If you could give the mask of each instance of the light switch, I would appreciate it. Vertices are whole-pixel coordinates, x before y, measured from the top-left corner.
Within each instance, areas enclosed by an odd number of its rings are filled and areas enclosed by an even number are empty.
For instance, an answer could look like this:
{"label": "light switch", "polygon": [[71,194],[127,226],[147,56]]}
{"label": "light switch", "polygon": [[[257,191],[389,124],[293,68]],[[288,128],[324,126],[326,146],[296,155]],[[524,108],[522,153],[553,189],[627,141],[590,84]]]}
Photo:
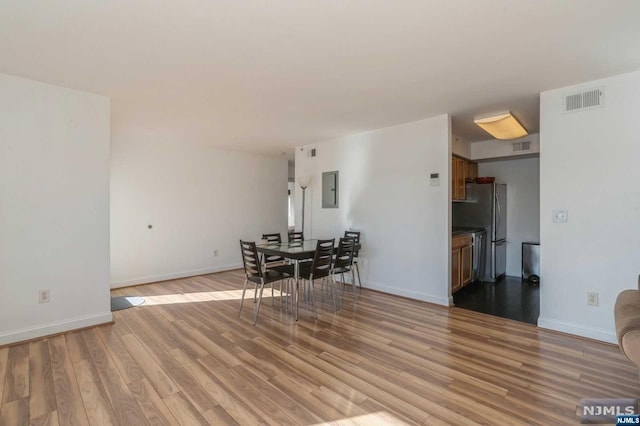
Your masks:
{"label": "light switch", "polygon": [[430,176],[430,185],[433,186],[439,186],[440,184],[439,177],[439,173],[431,173]]}
{"label": "light switch", "polygon": [[564,210],[554,210],[552,213],[552,221],[555,222],[567,222],[568,220],[568,211]]}

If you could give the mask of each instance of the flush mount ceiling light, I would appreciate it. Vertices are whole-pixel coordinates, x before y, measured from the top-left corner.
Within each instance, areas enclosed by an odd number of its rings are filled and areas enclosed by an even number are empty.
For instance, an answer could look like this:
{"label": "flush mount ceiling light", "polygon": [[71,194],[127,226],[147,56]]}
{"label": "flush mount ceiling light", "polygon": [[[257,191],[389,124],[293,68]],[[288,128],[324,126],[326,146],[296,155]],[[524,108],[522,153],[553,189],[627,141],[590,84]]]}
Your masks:
{"label": "flush mount ceiling light", "polygon": [[504,140],[519,138],[528,135],[527,131],[509,111],[499,113],[477,117],[473,121],[484,130],[497,139]]}

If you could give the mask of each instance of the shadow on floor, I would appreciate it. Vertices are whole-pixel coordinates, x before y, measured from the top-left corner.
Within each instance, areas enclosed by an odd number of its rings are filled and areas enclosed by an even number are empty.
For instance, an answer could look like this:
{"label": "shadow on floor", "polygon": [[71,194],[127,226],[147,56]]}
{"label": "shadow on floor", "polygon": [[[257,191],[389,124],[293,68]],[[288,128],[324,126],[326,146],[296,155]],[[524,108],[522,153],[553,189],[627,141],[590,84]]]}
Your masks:
{"label": "shadow on floor", "polygon": [[487,282],[479,282],[471,284],[457,292],[453,296],[455,306],[500,317],[536,325],[539,314],[539,285],[534,285],[517,277],[507,277],[495,283]]}

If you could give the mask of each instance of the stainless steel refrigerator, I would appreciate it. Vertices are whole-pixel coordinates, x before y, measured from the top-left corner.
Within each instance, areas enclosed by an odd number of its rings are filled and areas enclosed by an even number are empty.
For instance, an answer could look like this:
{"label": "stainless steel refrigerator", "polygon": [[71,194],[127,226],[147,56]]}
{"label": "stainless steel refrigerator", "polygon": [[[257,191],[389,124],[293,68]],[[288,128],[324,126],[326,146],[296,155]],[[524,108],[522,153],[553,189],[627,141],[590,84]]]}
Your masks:
{"label": "stainless steel refrigerator", "polygon": [[453,226],[462,227],[480,227],[486,230],[488,248],[485,252],[485,275],[482,281],[496,281],[506,274],[506,237],[507,212],[506,208],[507,198],[507,186],[503,184],[486,184],[466,183],[467,199],[461,202],[454,202],[452,208],[452,216]]}

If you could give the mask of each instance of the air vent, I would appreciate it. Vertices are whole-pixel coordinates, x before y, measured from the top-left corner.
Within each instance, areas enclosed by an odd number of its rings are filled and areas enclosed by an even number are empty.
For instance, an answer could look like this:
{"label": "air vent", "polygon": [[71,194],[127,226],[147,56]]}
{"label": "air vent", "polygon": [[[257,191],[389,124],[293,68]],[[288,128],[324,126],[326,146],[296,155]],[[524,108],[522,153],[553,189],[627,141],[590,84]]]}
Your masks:
{"label": "air vent", "polygon": [[571,112],[602,107],[604,103],[604,92],[603,88],[599,88],[572,94],[565,96],[564,112]]}
{"label": "air vent", "polygon": [[520,142],[514,142],[512,145],[512,152],[517,152],[530,151],[531,147],[531,142],[529,141],[522,141]]}
{"label": "air vent", "polygon": [[312,158],[317,156],[316,148],[312,148],[307,150],[307,158]]}

